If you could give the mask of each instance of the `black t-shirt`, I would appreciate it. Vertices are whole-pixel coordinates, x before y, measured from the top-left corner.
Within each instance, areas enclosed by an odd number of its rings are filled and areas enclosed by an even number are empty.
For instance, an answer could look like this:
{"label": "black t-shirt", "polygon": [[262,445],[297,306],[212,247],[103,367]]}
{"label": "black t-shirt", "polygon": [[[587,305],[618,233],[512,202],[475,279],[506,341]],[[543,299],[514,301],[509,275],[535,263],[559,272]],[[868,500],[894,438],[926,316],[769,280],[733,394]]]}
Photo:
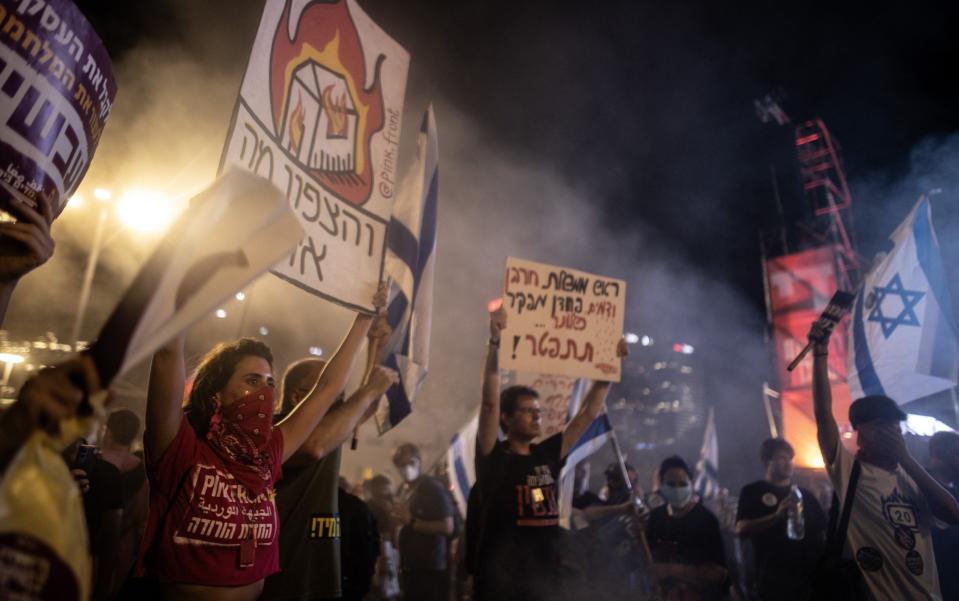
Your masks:
{"label": "black t-shirt", "polygon": [[596,494],[589,490],[586,490],[585,492],[574,497],[572,501],[572,507],[581,510],[591,506],[604,504],[603,503],[602,499]]}
{"label": "black t-shirt", "polygon": [[305,466],[284,467],[282,479],[276,485],[276,508],[280,524],[279,546],[281,571],[267,577],[261,599],[265,601],[304,601],[318,599],[337,598],[342,594],[341,581],[341,521],[338,503],[338,486],[341,452],[338,448],[322,459]]}
{"label": "black t-shirt", "polygon": [[[671,516],[667,505],[655,508],[651,511],[647,528],[647,537],[654,559],[658,563],[677,563],[696,566],[710,563],[725,567],[724,547],[718,520],[708,509],[697,503],[682,517]],[[704,599],[721,599],[727,586],[722,585],[701,591]],[[668,582],[663,584],[667,592],[672,585]]]}
{"label": "black t-shirt", "polygon": [[94,456],[89,462],[87,477],[90,483],[90,488],[83,496],[84,509],[91,545],[96,546],[101,532],[102,522],[102,513],[110,511],[122,511],[123,505],[121,473],[114,465],[98,456]]}
{"label": "black t-shirt", "polygon": [[[933,528],[931,533],[938,570],[940,588],[943,600],[947,601],[959,599],[959,570],[956,569],[959,564],[959,526],[950,526],[942,528]],[[956,486],[945,482],[939,482],[947,490],[959,501],[959,491]]]}
{"label": "black t-shirt", "polygon": [[[827,516],[811,491],[800,487],[803,498],[804,538],[798,541],[790,540],[787,535],[787,519],[783,520],[767,530],[750,537],[756,560],[756,574],[761,590],[766,592],[766,596],[773,596],[775,591],[786,591],[781,594],[794,590],[801,583],[806,583],[824,548]],[[775,486],[764,479],[747,485],[741,490],[738,504],[737,521],[760,518],[774,513],[782,500],[789,495],[790,486]]]}
{"label": "black t-shirt", "polygon": [[[478,591],[481,600],[503,598],[510,593],[516,598],[548,598],[547,586],[557,581],[551,578],[559,571],[559,481],[563,460],[561,456],[562,434],[558,433],[537,444],[530,445],[530,455],[517,455],[509,450],[508,441],[498,442],[486,457],[477,448],[476,459],[477,487],[479,491],[480,521],[475,559]],[[528,591],[515,588],[526,584],[533,585],[539,587]]]}
{"label": "black t-shirt", "polygon": [[349,560],[342,567],[342,600],[347,601],[360,601],[369,591],[380,549],[380,540],[375,519],[367,504],[358,497],[338,488],[338,503],[342,520],[341,554]]}
{"label": "black t-shirt", "polygon": [[[447,566],[447,536],[431,535],[415,531],[411,528],[405,527],[400,531],[399,548],[402,570],[445,570]],[[455,510],[450,496],[440,481],[432,476],[423,475],[412,484],[412,492],[409,498],[409,509],[415,520],[428,521],[442,520],[452,518]]]}

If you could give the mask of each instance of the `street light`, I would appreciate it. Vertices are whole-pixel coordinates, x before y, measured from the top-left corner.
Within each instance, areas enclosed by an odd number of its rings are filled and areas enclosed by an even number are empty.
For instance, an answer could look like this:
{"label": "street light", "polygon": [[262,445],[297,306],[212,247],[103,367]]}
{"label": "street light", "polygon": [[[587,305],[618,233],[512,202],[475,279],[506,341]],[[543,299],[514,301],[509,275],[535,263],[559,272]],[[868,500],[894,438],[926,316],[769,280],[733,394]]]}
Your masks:
{"label": "street light", "polygon": [[[141,233],[154,233],[164,231],[174,219],[177,212],[170,200],[157,192],[144,189],[132,189],[125,192],[115,208],[122,226]],[[94,188],[93,195],[99,202],[97,221],[84,273],[71,340],[73,347],[77,345],[91,294],[92,284],[101,251],[108,241],[104,239],[112,208],[113,191],[105,188]]]}
{"label": "street light", "polygon": [[154,233],[164,231],[174,219],[175,213],[171,205],[171,201],[158,192],[144,189],[132,189],[125,192],[117,206],[118,216],[123,224],[135,231],[142,233]]}

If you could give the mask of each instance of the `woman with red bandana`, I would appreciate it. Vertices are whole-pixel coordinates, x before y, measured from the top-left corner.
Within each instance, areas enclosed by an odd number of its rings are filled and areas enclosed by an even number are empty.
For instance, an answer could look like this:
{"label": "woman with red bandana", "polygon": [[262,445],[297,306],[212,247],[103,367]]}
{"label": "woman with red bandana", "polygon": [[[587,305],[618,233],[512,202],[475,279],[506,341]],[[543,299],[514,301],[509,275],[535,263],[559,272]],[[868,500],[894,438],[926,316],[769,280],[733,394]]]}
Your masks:
{"label": "woman with red bandana", "polygon": [[[214,347],[199,363],[190,393],[180,407],[185,378],[183,335],[155,354],[150,377],[144,439],[151,490],[150,513],[142,563],[146,573],[161,582],[163,599],[233,601],[253,601],[260,595],[265,577],[279,570],[278,537],[279,524],[274,505],[274,485],[281,475],[281,464],[303,444],[344,387],[374,316],[359,314],[313,390],[285,420],[273,427],[274,391],[273,358],[269,348],[259,340],[243,339]],[[378,309],[385,304],[385,291],[381,288],[373,302]]]}

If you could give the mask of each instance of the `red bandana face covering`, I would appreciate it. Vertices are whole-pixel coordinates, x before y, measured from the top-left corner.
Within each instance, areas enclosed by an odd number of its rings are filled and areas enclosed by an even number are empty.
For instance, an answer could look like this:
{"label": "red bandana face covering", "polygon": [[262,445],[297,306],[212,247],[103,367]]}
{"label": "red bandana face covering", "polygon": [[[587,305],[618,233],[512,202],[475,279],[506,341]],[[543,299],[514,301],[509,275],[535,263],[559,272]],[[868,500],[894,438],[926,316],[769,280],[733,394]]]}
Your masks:
{"label": "red bandana face covering", "polygon": [[211,419],[207,440],[216,453],[227,462],[233,476],[253,494],[259,496],[271,482],[273,466],[268,451],[268,446],[272,433],[272,414],[274,403],[274,394],[272,388],[266,386],[239,399],[229,405],[218,409]]}

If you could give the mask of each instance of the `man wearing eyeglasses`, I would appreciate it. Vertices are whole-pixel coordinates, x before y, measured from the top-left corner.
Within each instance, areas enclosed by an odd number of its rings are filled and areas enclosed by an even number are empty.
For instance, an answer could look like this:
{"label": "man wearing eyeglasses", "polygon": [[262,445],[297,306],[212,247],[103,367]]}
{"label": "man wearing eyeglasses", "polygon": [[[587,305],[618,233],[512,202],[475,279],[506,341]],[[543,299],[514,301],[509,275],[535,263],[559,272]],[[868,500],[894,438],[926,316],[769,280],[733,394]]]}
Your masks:
{"label": "man wearing eyeglasses", "polygon": [[[473,569],[478,601],[509,599],[524,600],[554,599],[563,593],[559,557],[559,476],[566,456],[588,427],[601,413],[611,383],[603,381],[594,382],[586,396],[583,408],[569,423],[564,430],[538,443],[533,443],[542,433],[542,411],[537,391],[525,386],[512,386],[500,391],[498,356],[500,335],[506,324],[506,313],[501,307],[490,316],[490,336],[482,386],[482,398],[476,442],[476,465],[479,511],[468,518],[479,521],[466,527],[477,535]],[[506,435],[506,440],[497,441],[497,433],[501,426]],[[619,356],[625,355],[625,343],[619,345]]]}

